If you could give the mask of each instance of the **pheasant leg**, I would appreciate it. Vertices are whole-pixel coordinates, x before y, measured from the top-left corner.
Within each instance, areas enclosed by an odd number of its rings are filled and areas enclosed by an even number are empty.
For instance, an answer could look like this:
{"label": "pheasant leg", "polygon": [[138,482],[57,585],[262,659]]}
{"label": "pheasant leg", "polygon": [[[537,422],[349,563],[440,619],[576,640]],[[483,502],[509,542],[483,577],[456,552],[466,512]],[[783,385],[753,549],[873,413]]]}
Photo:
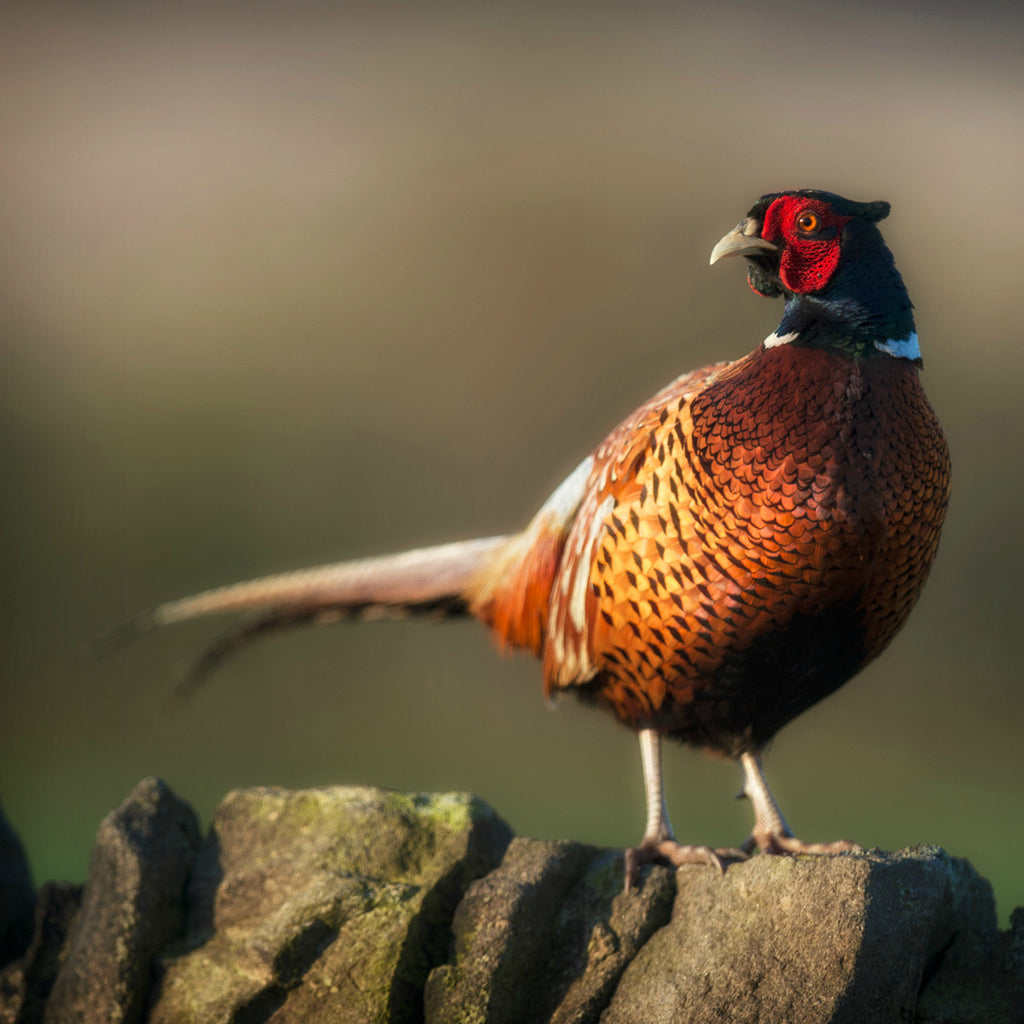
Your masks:
{"label": "pheasant leg", "polygon": [[743,793],[752,803],[755,813],[755,824],[751,834],[741,847],[748,854],[757,849],[766,854],[831,854],[862,849],[856,844],[847,840],[840,840],[828,843],[808,843],[796,838],[783,815],[767,783],[759,756],[749,752],[741,755],[740,761],[744,774]]}
{"label": "pheasant leg", "polygon": [[638,884],[640,867],[657,860],[677,866],[685,864],[705,864],[713,866],[723,873],[725,869],[724,861],[746,859],[747,853],[738,849],[715,849],[705,846],[681,844],[676,840],[669,819],[664,793],[661,753],[661,735],[652,729],[644,729],[639,732],[647,805],[647,821],[644,835],[639,845],[625,851],[625,888],[627,893]]}

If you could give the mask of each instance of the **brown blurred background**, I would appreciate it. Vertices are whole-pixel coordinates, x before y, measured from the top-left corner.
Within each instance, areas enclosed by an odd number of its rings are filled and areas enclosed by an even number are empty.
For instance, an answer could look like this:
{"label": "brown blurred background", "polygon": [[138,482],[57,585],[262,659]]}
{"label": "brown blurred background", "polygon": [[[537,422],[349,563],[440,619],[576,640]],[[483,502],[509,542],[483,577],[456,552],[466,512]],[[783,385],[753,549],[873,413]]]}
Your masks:
{"label": "brown blurred background", "polygon": [[[683,369],[749,352],[776,324],[782,307],[753,297],[737,264],[707,268],[709,249],[763,191],[813,186],[894,204],[884,229],[917,304],[928,390],[948,432],[955,461],[954,498],[936,570],[908,629],[859,679],[785,730],[768,755],[769,776],[800,835],[891,847],[927,841],[969,858],[995,882],[1002,917],[1024,900],[1024,789],[1020,508],[1022,456],[1021,168],[1024,164],[1024,20],[1011,7],[848,7],[750,4],[653,8],[609,4],[585,13],[538,5],[353,9],[330,6],[5,6],[0,34],[0,371],[3,471],[3,675],[0,693],[0,800],[27,843],[37,878],[83,878],[96,825],[142,775],[159,774],[207,817],[231,786],[365,783],[409,789],[474,791],[492,802],[520,833],[621,845],[637,840],[644,816],[636,741],[602,714],[566,703],[547,711],[533,660],[497,658],[478,626],[411,623],[301,632],[250,649],[179,715],[163,710],[177,674],[220,625],[202,622],[149,640],[87,672],[74,666],[79,645],[141,608],[213,584],[338,558],[515,529],[618,418]],[[667,761],[670,808],[681,837],[719,845],[741,841],[750,823],[734,767],[674,748]]]}

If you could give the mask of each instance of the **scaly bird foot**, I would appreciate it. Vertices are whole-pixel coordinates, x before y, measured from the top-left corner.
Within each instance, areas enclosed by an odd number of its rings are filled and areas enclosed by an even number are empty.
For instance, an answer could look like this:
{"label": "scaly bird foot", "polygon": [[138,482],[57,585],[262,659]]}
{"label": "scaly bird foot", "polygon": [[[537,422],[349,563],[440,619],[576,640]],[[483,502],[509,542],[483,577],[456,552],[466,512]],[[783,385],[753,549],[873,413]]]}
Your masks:
{"label": "scaly bird foot", "polygon": [[728,862],[748,860],[748,854],[743,850],[736,848],[713,849],[707,846],[684,845],[672,838],[664,839],[645,838],[639,845],[625,851],[625,892],[629,892],[638,886],[640,869],[648,863],[661,862],[677,867],[687,864],[702,864],[715,867],[720,873],[724,873]]}
{"label": "scaly bird foot", "polygon": [[751,834],[741,846],[748,855],[758,848],[764,854],[776,855],[814,854],[830,855],[863,849],[858,845],[845,839],[829,843],[808,843],[796,838],[782,814],[765,778],[759,756],[754,752],[745,752],[739,758],[744,774],[744,784],[739,796],[749,798],[755,810],[755,823]]}
{"label": "scaly bird foot", "polygon": [[742,845],[741,849],[749,855],[756,849],[765,854],[774,855],[814,854],[831,855],[844,852],[861,851],[862,847],[850,840],[839,840],[827,843],[813,843],[805,842],[788,833],[755,830]]}

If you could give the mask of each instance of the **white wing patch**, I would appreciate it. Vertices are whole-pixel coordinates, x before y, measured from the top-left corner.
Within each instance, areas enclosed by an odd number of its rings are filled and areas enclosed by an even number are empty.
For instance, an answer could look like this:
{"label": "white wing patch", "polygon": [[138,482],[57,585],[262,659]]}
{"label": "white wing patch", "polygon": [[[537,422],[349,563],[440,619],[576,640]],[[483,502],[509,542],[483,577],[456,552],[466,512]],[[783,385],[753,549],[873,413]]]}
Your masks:
{"label": "white wing patch", "polygon": [[681,375],[616,427],[598,447],[593,457],[585,461],[550,498],[546,507],[572,506],[574,518],[551,589],[544,656],[546,686],[548,691],[588,681],[600,670],[589,652],[590,626],[587,617],[588,596],[592,589],[591,576],[608,517],[617,505],[615,495],[606,493],[629,474],[627,458],[637,431],[666,420],[658,414],[663,410],[669,415],[678,415],[678,410],[694,395],[706,387],[732,364],[723,362]]}
{"label": "white wing patch", "polygon": [[[587,653],[588,624],[586,617],[586,603],[594,554],[603,529],[604,518],[614,505],[614,499],[608,495],[598,505],[598,496],[608,474],[607,464],[598,480],[592,482],[589,476],[582,483],[593,483],[581,501],[563,554],[562,565],[552,588],[548,622],[549,626],[547,640],[557,666],[557,684],[588,679],[597,671]],[[565,570],[571,565],[572,572]]]}
{"label": "white wing patch", "polygon": [[547,521],[549,517],[561,524],[567,524],[575,515],[586,492],[586,488],[594,463],[593,455],[586,457],[553,492],[539,511],[536,518]]}
{"label": "white wing patch", "polygon": [[615,505],[614,499],[609,495],[597,509],[591,524],[589,534],[583,546],[584,557],[579,558],[576,567],[568,607],[569,615],[577,631],[583,634],[586,626],[586,612],[585,605],[587,594],[590,588],[590,577],[596,544],[604,528],[605,519]]}
{"label": "white wing patch", "polygon": [[[585,611],[586,589],[589,584],[589,560],[574,561],[566,556],[580,547],[578,518],[594,500],[594,488],[589,488],[596,458],[591,454],[583,460],[556,489],[543,505],[533,521],[549,529],[553,522],[559,529],[570,528],[566,552],[563,556],[562,565],[574,564],[578,567],[573,578],[562,569],[557,574],[552,588],[548,622],[553,623],[559,621],[555,609],[566,609],[578,634],[585,635]],[[566,639],[558,629],[551,631],[547,642],[554,645],[559,663],[567,661]],[[593,671],[589,664],[583,667],[574,652],[568,655],[574,671]]]}
{"label": "white wing patch", "polygon": [[[554,518],[560,526],[565,526],[575,517],[585,497],[595,461],[592,455],[584,459],[555,490],[541,509],[538,518],[547,521]],[[577,630],[582,633],[585,626],[585,606],[586,594],[589,583],[590,561],[579,560],[569,595],[568,612]],[[560,574],[558,597],[564,601],[567,596],[565,592],[568,581],[564,574]]]}

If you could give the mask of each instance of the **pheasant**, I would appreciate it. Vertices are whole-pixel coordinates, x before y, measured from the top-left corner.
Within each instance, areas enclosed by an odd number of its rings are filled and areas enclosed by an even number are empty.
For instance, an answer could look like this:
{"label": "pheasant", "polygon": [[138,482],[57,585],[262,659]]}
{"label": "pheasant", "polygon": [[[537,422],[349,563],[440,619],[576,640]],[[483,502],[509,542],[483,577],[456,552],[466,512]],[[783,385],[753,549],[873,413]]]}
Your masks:
{"label": "pheasant", "polygon": [[[849,841],[810,843],[794,837],[766,782],[759,753],[782,726],[842,685],[879,654],[907,619],[933,563],[949,495],[949,454],[942,431],[919,382],[920,355],[911,301],[877,225],[890,211],[887,202],[859,203],[818,189],[765,194],[712,250],[710,262],[744,256],[749,285],[758,295],[785,300],[781,324],[749,356],[684,373],[629,416],[564,480],[522,532],[259,578],[163,604],[130,624],[120,638],[209,613],[256,610],[208,650],[182,687],[187,692],[225,656],[258,634],[304,622],[411,613],[473,616],[490,628],[502,648],[527,649],[542,658],[545,695],[569,691],[608,710],[639,735],[648,814],[643,838],[626,855],[627,887],[642,863],[655,860],[716,865],[753,853],[832,853],[855,848]],[[660,744],[665,737],[738,759],[755,816],[752,832],[740,848],[721,850],[678,842],[669,823],[663,788]]]}

